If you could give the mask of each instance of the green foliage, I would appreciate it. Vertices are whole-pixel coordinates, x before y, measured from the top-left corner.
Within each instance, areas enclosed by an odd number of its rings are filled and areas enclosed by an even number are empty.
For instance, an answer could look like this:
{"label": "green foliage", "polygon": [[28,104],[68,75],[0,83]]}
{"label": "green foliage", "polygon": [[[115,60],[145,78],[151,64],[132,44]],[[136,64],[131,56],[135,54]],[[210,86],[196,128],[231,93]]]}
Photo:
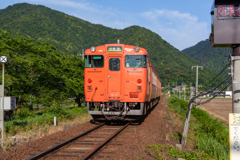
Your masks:
{"label": "green foliage", "polygon": [[223,47],[217,47],[215,48],[211,47],[211,42],[209,41],[202,41],[200,42],[194,46],[184,49],[183,52],[187,53],[187,54],[208,68],[211,68],[213,71],[220,72],[224,66],[228,63],[228,56],[232,54],[232,52],[231,48]]}
{"label": "green foliage", "polygon": [[171,120],[171,118],[167,116],[164,116],[165,119]]}
{"label": "green foliage", "polygon": [[205,153],[209,155],[211,155],[211,157],[216,157],[218,159],[223,159],[221,160],[229,159],[229,152],[228,148],[227,148],[223,145],[214,138],[212,137],[210,137],[206,134],[201,134],[198,138],[196,145],[197,149],[204,152]]}
{"label": "green foliage", "polygon": [[[1,28],[7,30],[13,37],[17,33],[34,39],[34,41],[47,42],[52,45],[56,46],[59,51],[70,54],[77,55],[81,54],[82,50],[95,46],[112,43],[116,43],[119,38],[122,44],[136,45],[145,48],[148,52],[163,84],[170,82],[186,83],[195,82],[195,71],[191,70],[191,66],[197,65],[199,63],[184,52],[181,52],[168,43],[155,33],[145,28],[137,26],[131,26],[122,30],[119,30],[105,27],[100,24],[92,24],[88,22],[49,8],[39,5],[32,5],[25,3],[15,4],[6,8],[7,9],[0,10],[0,24]],[[204,68],[204,70],[199,73],[199,83],[204,84],[207,80],[212,78],[216,73]],[[67,83],[71,85],[71,82]]]}
{"label": "green foliage", "polygon": [[[71,108],[65,109],[58,107],[51,107],[47,109],[45,108],[41,114],[39,116],[39,112],[37,115],[33,110],[28,116],[25,116],[27,114],[24,114],[25,118],[18,116],[16,116],[14,120],[10,121],[4,123],[5,131],[8,135],[14,135],[19,132],[22,131],[27,131],[35,127],[46,125],[53,125],[54,121],[53,120],[55,116],[57,117],[57,121],[59,122],[64,120],[67,119],[72,119],[76,117],[78,115],[82,115],[87,113],[87,109],[86,107],[80,108]],[[28,113],[30,111],[26,111],[27,108],[23,108],[20,110],[23,110]]]}
{"label": "green foliage", "polygon": [[[206,160],[204,159],[209,159],[207,154],[199,152],[198,150],[197,152],[195,151],[187,152],[183,150],[181,150],[174,148],[175,147],[171,145],[167,146],[169,145],[163,145],[159,144],[157,145],[147,145],[146,147],[155,149],[157,151],[161,152],[166,151],[169,156],[173,158],[183,158],[187,160],[203,159]],[[149,150],[148,153],[149,155],[153,155]],[[158,159],[156,155],[161,155],[159,154],[155,154],[155,158]]]}
{"label": "green foliage", "polygon": [[32,108],[32,104],[42,104],[47,107],[52,106],[54,102],[60,103],[70,98],[74,97],[77,101],[79,106],[81,106],[80,99],[83,95],[84,80],[83,79],[83,62],[80,57],[57,52],[55,47],[47,43],[35,41],[22,36],[16,35],[16,38],[9,36],[9,33],[3,30],[0,30],[0,52],[8,57],[9,61],[6,65],[6,71],[5,75],[6,79],[5,87],[7,91],[7,96],[15,96],[17,101],[17,108],[25,107]]}
{"label": "green foliage", "polygon": [[[229,159],[229,131],[227,127],[220,121],[211,117],[207,112],[202,110],[198,108],[193,107],[192,109],[191,116],[194,117],[197,122],[194,122],[190,121],[190,126],[192,127],[194,126],[195,135],[197,138],[196,144],[196,148],[200,151],[205,153],[209,155],[210,157],[220,159]],[[184,120],[185,120],[187,108],[188,106],[188,102],[175,98],[170,97],[169,102],[169,106],[179,113],[183,121]]]}
{"label": "green foliage", "polygon": [[36,115],[35,112],[31,111],[29,111],[29,108],[21,108],[19,112],[17,113],[15,113],[15,118],[18,119],[23,119],[27,117],[34,117]]}
{"label": "green foliage", "polygon": [[53,106],[51,107],[45,107],[43,113],[49,113],[59,116],[69,116],[69,112],[68,114],[64,109],[59,106],[54,106],[56,107]]}

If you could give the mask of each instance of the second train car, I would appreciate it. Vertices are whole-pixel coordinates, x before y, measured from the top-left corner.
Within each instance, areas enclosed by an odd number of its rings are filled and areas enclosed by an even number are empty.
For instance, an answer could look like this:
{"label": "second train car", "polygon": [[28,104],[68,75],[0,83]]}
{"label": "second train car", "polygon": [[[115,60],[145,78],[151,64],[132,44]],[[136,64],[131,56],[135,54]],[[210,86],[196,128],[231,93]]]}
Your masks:
{"label": "second train car", "polygon": [[137,120],[141,117],[146,114],[147,110],[160,101],[161,91],[161,82],[155,70],[147,52],[145,49],[137,46],[127,45],[117,43],[115,44],[108,44],[89,48],[85,52],[84,85],[85,98],[87,105],[88,114],[92,116],[94,120]]}

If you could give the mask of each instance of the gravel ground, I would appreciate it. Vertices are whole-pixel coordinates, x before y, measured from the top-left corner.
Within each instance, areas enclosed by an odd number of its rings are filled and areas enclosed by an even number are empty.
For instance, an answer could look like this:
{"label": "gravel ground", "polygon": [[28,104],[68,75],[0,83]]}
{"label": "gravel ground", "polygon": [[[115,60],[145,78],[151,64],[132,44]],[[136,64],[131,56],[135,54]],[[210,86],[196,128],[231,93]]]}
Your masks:
{"label": "gravel ground", "polygon": [[[126,139],[126,143],[118,150],[112,159],[128,159],[156,159],[145,152],[147,148],[153,152],[155,151],[146,147],[146,145],[163,144],[163,145],[170,144],[175,146],[179,141],[171,138],[173,133],[177,132],[181,133],[183,128],[183,122],[180,122],[177,116],[169,112],[168,104],[166,100],[167,96],[163,94],[159,103],[147,116],[141,124],[137,126],[136,133],[132,134]],[[26,159],[30,157],[29,155],[36,154],[50,147],[55,145],[60,142],[78,134],[91,128],[96,125],[90,122],[86,122],[72,127],[43,137],[26,143],[6,151],[0,153],[0,159],[8,159],[6,160],[15,159]],[[163,158],[170,159],[167,155],[163,153]]]}
{"label": "gravel ground", "polygon": [[[162,95],[161,99],[159,103],[149,114],[145,119],[143,123],[137,127],[137,131],[136,134],[130,137],[126,140],[128,143],[121,147],[119,151],[116,154],[113,159],[124,160],[129,160],[134,159],[132,160],[141,159],[155,159],[155,158],[145,153],[146,150],[150,150],[152,153],[155,150],[147,148],[146,145],[153,145],[157,144],[168,145],[175,145],[181,142],[178,140],[171,139],[171,135],[176,132],[182,132],[183,126],[183,125],[175,115],[169,112],[168,104],[166,100],[166,95]],[[172,159],[167,156],[167,155],[163,153],[163,158],[168,159]]]}

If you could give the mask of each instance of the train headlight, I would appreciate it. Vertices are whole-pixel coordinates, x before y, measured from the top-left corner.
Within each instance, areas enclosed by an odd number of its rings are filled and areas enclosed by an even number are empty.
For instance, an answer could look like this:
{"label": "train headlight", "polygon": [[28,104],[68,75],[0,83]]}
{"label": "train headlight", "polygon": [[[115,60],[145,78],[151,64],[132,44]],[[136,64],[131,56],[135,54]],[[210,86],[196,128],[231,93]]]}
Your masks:
{"label": "train headlight", "polygon": [[94,46],[90,48],[91,52],[95,52],[96,48]]}
{"label": "train headlight", "polygon": [[91,83],[92,81],[92,79],[90,77],[88,80],[88,83]]}
{"label": "train headlight", "polygon": [[139,47],[135,46],[137,47],[134,47],[134,51],[137,52],[139,51]]}
{"label": "train headlight", "polygon": [[137,82],[140,83],[143,81],[140,79],[138,79]]}

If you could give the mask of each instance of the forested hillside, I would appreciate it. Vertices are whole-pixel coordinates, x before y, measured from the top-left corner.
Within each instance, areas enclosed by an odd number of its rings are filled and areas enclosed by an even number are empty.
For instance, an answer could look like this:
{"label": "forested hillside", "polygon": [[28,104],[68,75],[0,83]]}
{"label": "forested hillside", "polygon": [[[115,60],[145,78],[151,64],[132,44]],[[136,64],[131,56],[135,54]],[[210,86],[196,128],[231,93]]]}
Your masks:
{"label": "forested hillside", "polygon": [[[16,4],[0,11],[0,28],[6,30],[14,37],[16,33],[34,39],[34,41],[47,42],[52,45],[56,46],[57,50],[70,54],[77,55],[81,53],[82,49],[86,49],[95,46],[110,43],[116,43],[119,38],[121,43],[126,44],[135,45],[146,48],[163,83],[173,82],[184,83],[195,83],[195,71],[191,70],[191,66],[201,64],[189,56],[185,52],[181,52],[168,43],[155,33],[145,28],[137,26],[133,26],[120,30],[110,28],[97,24],[93,24],[75,17],[51,9],[40,5],[33,5],[25,3]],[[204,84],[214,76],[216,73],[208,69],[204,68],[204,70],[199,72],[199,83]]]}
{"label": "forested hillside", "polygon": [[220,72],[224,66],[228,63],[228,55],[232,54],[232,52],[231,48],[224,47],[220,47],[216,48],[211,47],[211,42],[209,41],[202,41],[197,44],[196,45],[183,50],[183,51],[193,58],[198,61],[205,66],[209,67],[208,68],[213,70],[217,72]]}

